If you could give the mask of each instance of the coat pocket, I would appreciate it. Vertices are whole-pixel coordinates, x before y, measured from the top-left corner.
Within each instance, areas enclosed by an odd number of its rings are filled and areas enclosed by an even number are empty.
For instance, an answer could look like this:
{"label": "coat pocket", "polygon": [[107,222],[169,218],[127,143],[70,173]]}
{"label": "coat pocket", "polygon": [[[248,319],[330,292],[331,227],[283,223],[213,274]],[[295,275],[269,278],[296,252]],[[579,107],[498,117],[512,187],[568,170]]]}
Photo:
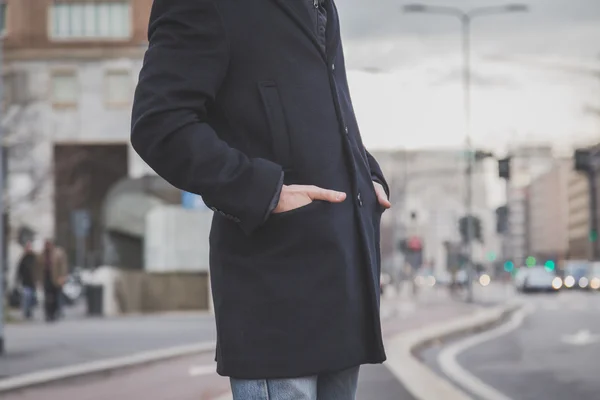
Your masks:
{"label": "coat pocket", "polygon": [[259,89],[271,135],[273,150],[277,162],[282,166],[284,170],[292,170],[292,159],[290,137],[284,110],[276,83],[272,81],[263,81],[259,83]]}

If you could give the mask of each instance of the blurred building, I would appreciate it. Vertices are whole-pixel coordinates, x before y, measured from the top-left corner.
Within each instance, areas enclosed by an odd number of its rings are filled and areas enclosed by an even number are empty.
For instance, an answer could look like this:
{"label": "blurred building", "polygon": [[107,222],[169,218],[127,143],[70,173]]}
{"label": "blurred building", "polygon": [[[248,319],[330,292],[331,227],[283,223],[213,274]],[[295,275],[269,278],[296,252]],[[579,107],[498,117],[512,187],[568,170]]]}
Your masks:
{"label": "blurred building", "polygon": [[529,255],[534,256],[539,263],[543,263],[548,260],[558,262],[567,256],[569,244],[568,228],[569,224],[569,210],[568,187],[572,164],[570,159],[562,159],[556,161],[550,170],[533,179],[527,190],[528,196],[528,213]]}
{"label": "blurred building", "polygon": [[571,168],[569,173],[567,186],[568,192],[568,254],[569,258],[574,259],[588,259],[592,256],[591,245],[589,235],[591,225],[590,222],[590,200],[589,183],[585,175],[577,172]]}
{"label": "blurred building", "polygon": [[74,259],[75,247],[73,211],[78,210],[86,214],[89,225],[85,243],[90,264],[97,264],[102,251],[102,205],[106,194],[115,183],[127,176],[141,176],[148,170],[129,146],[131,101],[147,42],[147,25],[152,0],[101,0],[87,1],[65,0],[5,0],[0,3],[6,20],[2,23],[4,54],[3,77],[5,85],[4,122],[10,148],[9,177],[9,195],[11,226],[16,229],[25,225],[44,237],[54,237]]}
{"label": "blurred building", "polygon": [[516,266],[523,265],[530,252],[529,217],[529,194],[528,187],[532,181],[552,168],[555,161],[551,145],[534,145],[522,144],[510,150],[511,162],[511,178],[507,187],[507,202],[509,210],[509,221],[508,232],[505,236],[503,248],[504,259],[514,262]]}
{"label": "blurred building", "polygon": [[[422,238],[424,264],[441,273],[449,267],[447,250],[450,244],[460,243],[458,220],[465,215],[465,174],[466,160],[463,149],[431,150],[409,150],[377,151],[371,152],[381,165],[390,186],[393,208],[383,214],[382,227],[382,257],[384,261],[384,268],[395,269],[404,262],[402,255],[398,250],[398,241],[414,236]],[[498,251],[495,230],[494,215],[487,203],[487,198],[485,169],[483,163],[478,163],[475,168],[473,205],[474,215],[482,220],[484,244],[474,243],[474,257],[476,262],[483,262],[486,253]]]}

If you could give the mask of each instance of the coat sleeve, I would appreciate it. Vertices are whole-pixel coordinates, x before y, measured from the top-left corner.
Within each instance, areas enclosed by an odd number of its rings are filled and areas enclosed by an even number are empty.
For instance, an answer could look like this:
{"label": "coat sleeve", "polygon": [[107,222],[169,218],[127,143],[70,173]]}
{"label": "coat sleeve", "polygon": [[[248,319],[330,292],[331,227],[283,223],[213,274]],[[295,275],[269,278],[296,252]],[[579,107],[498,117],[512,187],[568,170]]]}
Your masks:
{"label": "coat sleeve", "polygon": [[366,152],[369,165],[371,174],[372,180],[381,184],[383,187],[389,199],[390,197],[390,190],[388,184],[378,163],[375,159],[369,152],[365,150]]}
{"label": "coat sleeve", "polygon": [[229,46],[221,18],[213,0],[154,0],[148,32],[149,45],[140,74],[133,105],[131,139],[133,147],[143,160],[161,176],[177,188],[201,195],[206,204],[235,220],[246,233],[250,234],[264,222],[271,202],[280,188],[281,166],[262,158],[250,158],[243,153],[229,146],[207,122],[207,109],[215,99],[227,71],[229,60]]}

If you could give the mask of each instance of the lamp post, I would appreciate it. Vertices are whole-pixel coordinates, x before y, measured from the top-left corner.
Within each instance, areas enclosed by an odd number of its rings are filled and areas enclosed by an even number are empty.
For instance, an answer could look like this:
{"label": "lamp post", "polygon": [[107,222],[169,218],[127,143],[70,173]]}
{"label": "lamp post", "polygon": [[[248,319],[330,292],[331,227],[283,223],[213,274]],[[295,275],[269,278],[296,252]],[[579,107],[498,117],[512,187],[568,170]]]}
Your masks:
{"label": "lamp post", "polygon": [[[462,82],[463,86],[464,100],[465,142],[466,152],[468,158],[465,172],[466,190],[465,206],[467,216],[471,217],[473,210],[473,177],[474,155],[472,147],[471,122],[471,62],[470,58],[471,26],[472,20],[479,17],[493,15],[522,12],[527,12],[529,9],[527,5],[521,4],[508,4],[500,6],[482,7],[466,11],[459,8],[443,6],[434,6],[423,4],[410,4],[403,7],[404,12],[451,16],[460,19],[462,30],[462,42],[463,64]],[[473,227],[472,218],[468,218],[466,241],[468,288],[468,294],[467,301],[473,301],[473,291],[472,282],[474,275],[472,255]]]}

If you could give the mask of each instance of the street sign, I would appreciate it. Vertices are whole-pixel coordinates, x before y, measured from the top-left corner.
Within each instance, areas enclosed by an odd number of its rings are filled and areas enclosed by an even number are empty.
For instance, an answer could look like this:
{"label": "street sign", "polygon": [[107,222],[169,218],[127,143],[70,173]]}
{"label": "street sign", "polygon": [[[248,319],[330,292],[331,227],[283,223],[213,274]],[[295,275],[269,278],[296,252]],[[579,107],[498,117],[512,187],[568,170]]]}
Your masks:
{"label": "street sign", "polygon": [[71,216],[72,229],[76,237],[80,238],[84,238],[88,235],[91,224],[90,214],[88,210],[82,209],[72,211]]}

